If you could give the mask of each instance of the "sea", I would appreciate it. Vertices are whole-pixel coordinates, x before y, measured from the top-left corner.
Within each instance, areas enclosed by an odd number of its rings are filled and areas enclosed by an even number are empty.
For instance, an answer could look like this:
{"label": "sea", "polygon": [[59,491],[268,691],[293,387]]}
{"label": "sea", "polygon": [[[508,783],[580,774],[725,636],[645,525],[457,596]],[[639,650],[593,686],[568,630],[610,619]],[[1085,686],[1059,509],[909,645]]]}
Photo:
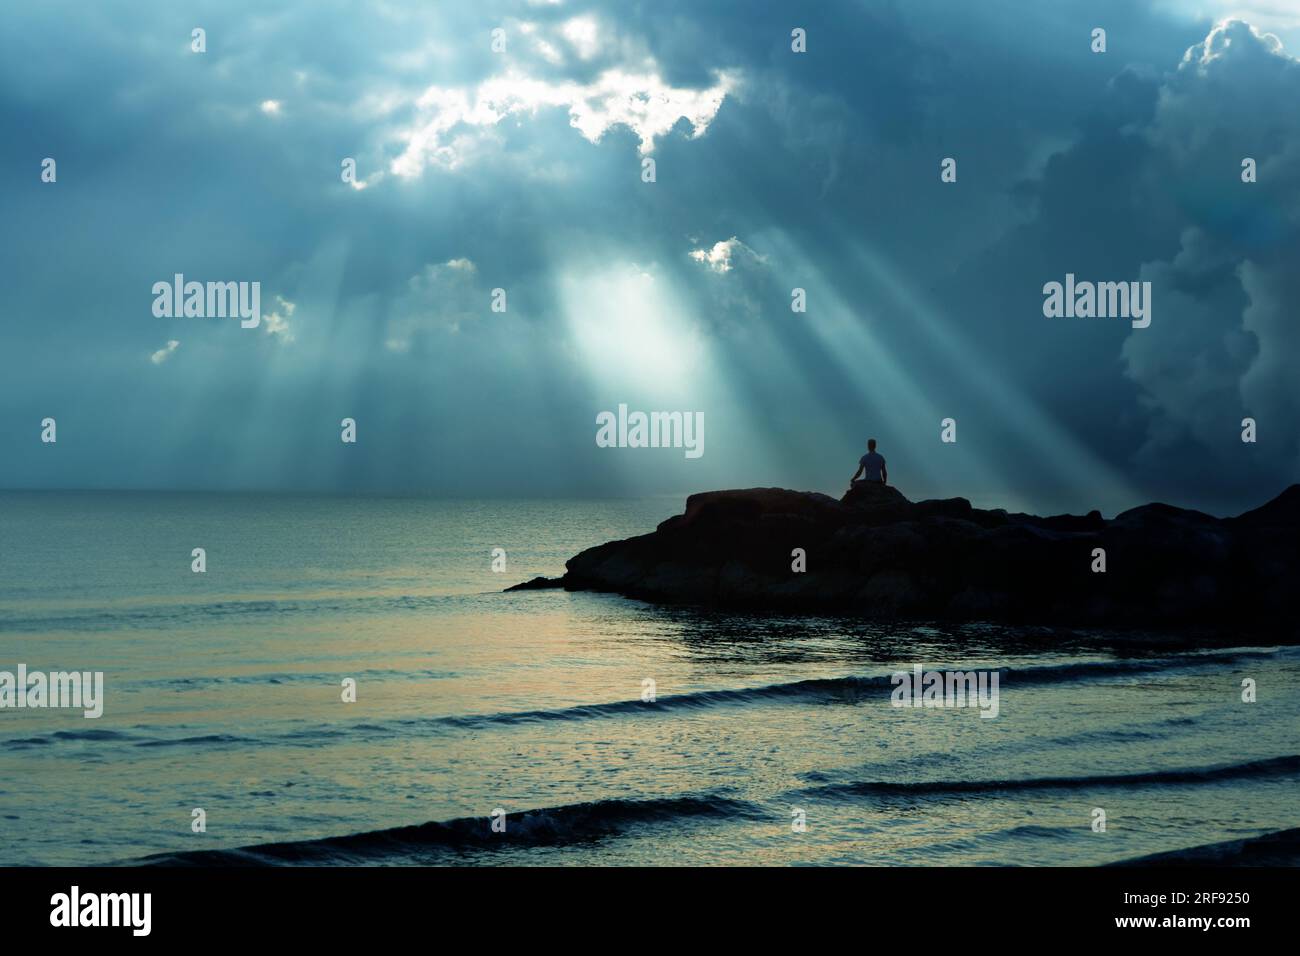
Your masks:
{"label": "sea", "polygon": [[[1092,866],[1273,833],[1300,825],[1300,652],[1252,642],[1207,650],[1110,634],[988,624],[890,623],[649,604],[610,594],[503,590],[537,575],[554,576],[583,547],[647,532],[684,506],[680,497],[624,500],[497,500],[139,492],[16,492],[0,494],[0,670],[103,672],[103,716],[70,709],[0,707],[0,865],[655,865]],[[897,707],[891,674],[924,669],[998,672],[997,717],[973,707]]]}

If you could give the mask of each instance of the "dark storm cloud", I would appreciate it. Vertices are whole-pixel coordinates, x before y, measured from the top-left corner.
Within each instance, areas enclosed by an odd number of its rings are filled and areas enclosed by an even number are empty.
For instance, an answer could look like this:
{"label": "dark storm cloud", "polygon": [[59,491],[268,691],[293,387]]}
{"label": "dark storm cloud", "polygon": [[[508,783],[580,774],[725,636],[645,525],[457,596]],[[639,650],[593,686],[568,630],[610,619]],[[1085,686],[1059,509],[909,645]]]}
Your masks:
{"label": "dark storm cloud", "polygon": [[[1040,507],[1123,507],[1151,494],[1230,508],[1273,493],[1295,473],[1295,397],[1283,380],[1298,346],[1285,318],[1295,291],[1284,264],[1296,261],[1294,62],[1243,25],[1204,67],[1179,63],[1211,30],[1168,7],[1127,2],[820,4],[804,9],[753,3],[517,3],[475,5],[348,4],[43,6],[20,12],[0,43],[0,166],[5,192],[2,486],[265,487],[490,493],[611,494],[767,483],[836,490],[870,430],[896,452],[890,466],[913,494],[967,494]],[[706,411],[709,451],[698,461],[595,449],[595,413],[620,401]],[[180,271],[195,279],[261,280],[265,312],[278,310],[280,334],[215,320],[153,318],[148,288]],[[1069,271],[1094,279],[1153,281],[1157,313],[1151,329],[1043,318],[1041,286]],[[1267,446],[1240,448],[1235,423],[1257,414]],[[953,414],[962,432],[957,447],[938,447],[938,418]],[[48,414],[60,419],[58,447],[39,445],[37,423]],[[339,182],[342,158],[355,157],[363,190]],[[341,447],[337,422],[357,418],[360,444]],[[1259,159],[1260,184],[1239,183],[1242,155]],[[37,181],[42,157],[59,159],[58,184]],[[939,160],[958,159],[958,183],[939,183]],[[789,52],[793,26],[808,29],[808,54]],[[807,288],[809,313],[789,312],[792,287]],[[1108,53],[1090,53],[1089,31],[1107,28]],[[208,53],[189,52],[193,27],[207,29]],[[489,311],[492,289],[507,289],[509,312]],[[657,162],[657,183],[639,180],[644,155]],[[507,53],[490,52],[493,28],[505,29]]]}

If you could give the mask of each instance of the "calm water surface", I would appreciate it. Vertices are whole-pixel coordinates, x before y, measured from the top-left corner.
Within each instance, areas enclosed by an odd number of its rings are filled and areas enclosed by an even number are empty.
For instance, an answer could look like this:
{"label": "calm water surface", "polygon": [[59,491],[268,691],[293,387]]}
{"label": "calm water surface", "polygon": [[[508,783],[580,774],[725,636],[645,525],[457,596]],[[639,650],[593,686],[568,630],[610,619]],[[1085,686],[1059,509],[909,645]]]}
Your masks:
{"label": "calm water surface", "polygon": [[[89,721],[76,711],[0,709],[0,864],[110,864],[162,853],[200,862],[455,864],[1095,864],[1298,826],[1296,784],[1300,777],[1300,658],[1294,649],[1252,647],[1210,652],[1118,653],[1101,640],[974,625],[959,630],[664,609],[607,595],[499,591],[537,574],[558,575],[569,555],[598,542],[645,532],[681,508],[680,500],[491,502],[234,495],[0,493],[0,669],[104,671],[105,715]],[[912,667],[1001,668],[999,717],[981,720],[977,711],[891,708],[889,672]],[[1259,703],[1240,702],[1242,678],[1258,681]],[[192,548],[207,549],[207,573],[190,572]],[[206,810],[207,833],[191,833],[191,810]],[[491,550],[506,549],[507,572],[491,571]],[[491,833],[488,814],[505,810],[506,833]],[[341,701],[341,681],[357,680],[357,702]],[[1092,832],[1093,808],[1106,810],[1106,833]],[[656,702],[642,702],[643,681],[655,681]],[[805,814],[806,831],[792,832],[793,812]]]}

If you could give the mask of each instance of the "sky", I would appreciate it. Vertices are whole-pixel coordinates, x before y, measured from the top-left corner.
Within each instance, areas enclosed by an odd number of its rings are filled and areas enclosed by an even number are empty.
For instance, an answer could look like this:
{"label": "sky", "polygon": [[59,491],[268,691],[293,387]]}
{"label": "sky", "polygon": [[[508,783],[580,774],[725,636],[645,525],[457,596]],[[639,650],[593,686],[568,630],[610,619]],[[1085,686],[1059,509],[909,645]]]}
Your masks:
{"label": "sky", "polygon": [[[238,490],[497,497],[623,497],[766,485],[842,493],[870,436],[888,459],[891,482],[911,498],[966,496],[978,505],[1044,512],[1118,511],[1152,500],[1234,514],[1270,500],[1300,473],[1300,322],[1300,3],[1112,0],[754,3],[749,0],[370,2],[54,3],[11,7],[0,41],[0,262],[0,488]],[[1082,281],[1151,283],[1151,319],[1045,317],[1043,286],[1070,273]],[[705,451],[598,446],[597,415],[619,408],[703,414]],[[180,274],[189,282],[259,282],[262,320],[155,315],[153,286]],[[41,441],[43,419],[56,420],[57,442]],[[1255,159],[1257,182],[1242,182],[1244,157]],[[1242,442],[1243,418],[1256,420],[1256,442]],[[343,418],[356,421],[356,442],[341,441]],[[943,420],[954,419],[956,442],[941,441]]]}

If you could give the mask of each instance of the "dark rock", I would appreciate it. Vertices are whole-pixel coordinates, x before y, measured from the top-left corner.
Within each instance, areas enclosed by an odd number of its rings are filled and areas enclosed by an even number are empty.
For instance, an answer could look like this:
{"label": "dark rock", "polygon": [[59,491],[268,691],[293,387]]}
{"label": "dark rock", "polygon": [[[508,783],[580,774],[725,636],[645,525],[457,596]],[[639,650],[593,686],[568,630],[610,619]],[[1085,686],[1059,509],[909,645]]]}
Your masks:
{"label": "dark rock", "polygon": [[505,589],[505,591],[516,591],[546,589],[556,589],[565,587],[563,578],[549,578],[542,576],[538,576],[528,581],[517,584]]}
{"label": "dark rock", "polygon": [[1268,529],[1300,528],[1300,483],[1291,486],[1276,498],[1261,507],[1245,513],[1228,521],[1245,526]]}
{"label": "dark rock", "polygon": [[969,519],[973,513],[973,509],[968,499],[960,498],[925,500],[917,503],[912,507],[911,514],[913,518],[921,518],[935,516]]}
{"label": "dark rock", "polygon": [[[838,502],[825,495],[770,488],[710,492],[690,496],[683,514],[666,520],[652,533],[587,549],[570,560],[562,580],[536,579],[513,589],[562,586],[569,589],[610,591],[653,601],[854,614],[883,619],[992,620],[1239,635],[1262,635],[1275,642],[1300,642],[1300,590],[1294,583],[1300,568],[1300,484],[1262,507],[1227,520],[1161,503],[1134,508],[1107,522],[1099,512],[1045,517],[977,509],[963,497],[913,503],[890,485],[859,483]],[[1092,572],[1095,548],[1106,551],[1106,573]],[[807,570],[793,571],[794,550],[802,548]]]}
{"label": "dark rock", "polygon": [[1099,530],[1105,525],[1105,521],[1099,511],[1093,510],[1084,516],[1068,515],[1058,515],[1041,518],[1036,520],[1041,526],[1055,530],[1070,531],[1092,531]]}
{"label": "dark rock", "polygon": [[690,527],[694,525],[717,525],[736,520],[756,519],[767,515],[799,516],[817,519],[828,519],[834,516],[838,507],[834,499],[821,493],[799,492],[774,488],[757,488],[744,490],[697,493],[688,497],[684,514],[670,518],[659,525],[659,530]]}
{"label": "dark rock", "polygon": [[855,520],[868,520],[875,525],[899,520],[906,516],[913,504],[895,488],[881,483],[861,481],[853,485],[840,500],[840,504],[853,509],[858,513]]}

